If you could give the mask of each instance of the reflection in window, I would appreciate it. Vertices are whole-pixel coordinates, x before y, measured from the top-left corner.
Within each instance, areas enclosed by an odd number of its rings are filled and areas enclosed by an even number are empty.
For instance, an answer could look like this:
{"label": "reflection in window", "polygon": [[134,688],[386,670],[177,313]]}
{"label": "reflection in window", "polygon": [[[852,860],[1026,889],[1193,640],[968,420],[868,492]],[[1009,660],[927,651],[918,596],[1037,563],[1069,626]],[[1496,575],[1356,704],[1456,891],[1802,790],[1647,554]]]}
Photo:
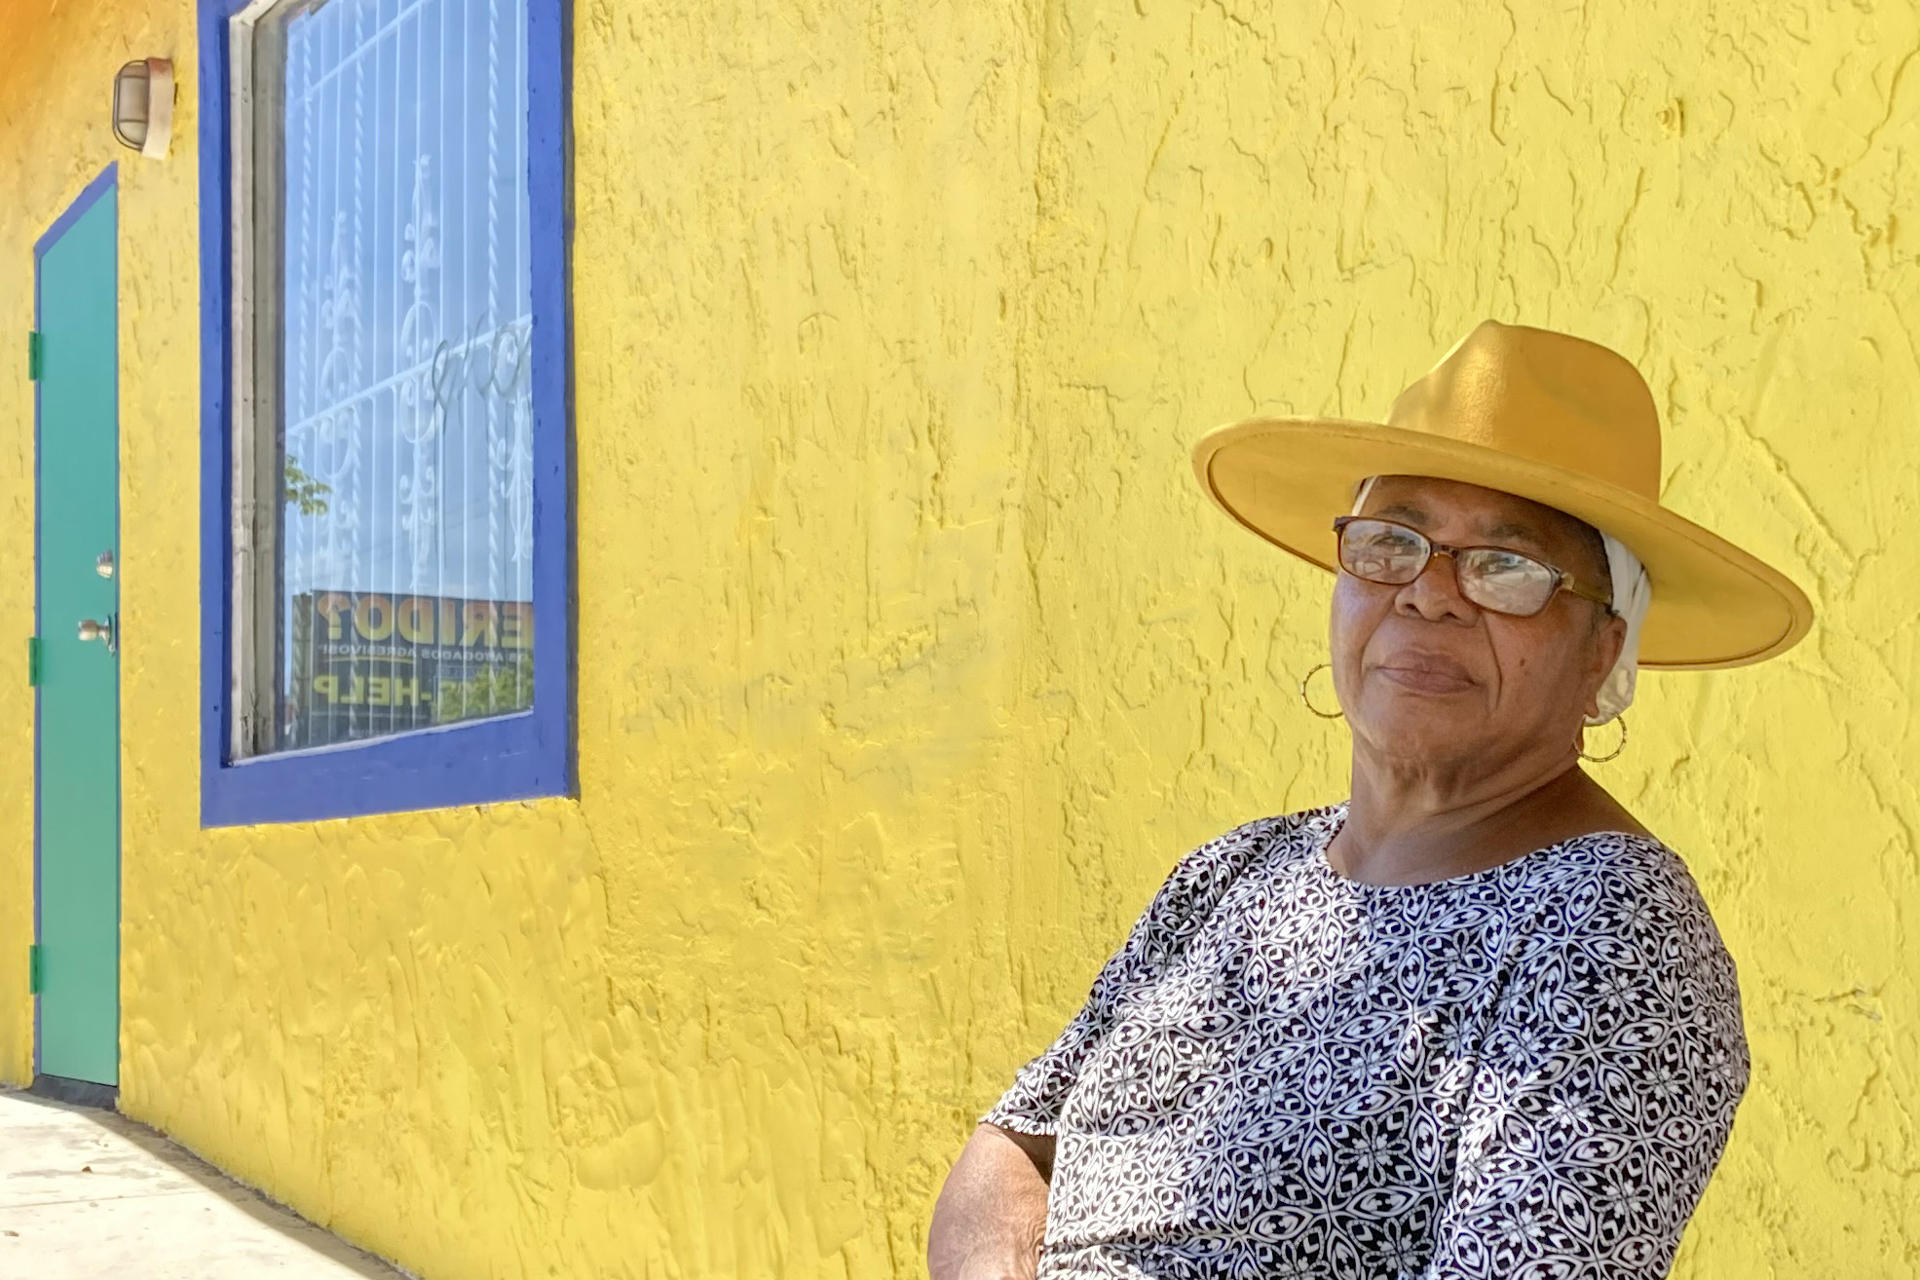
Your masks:
{"label": "reflection in window", "polygon": [[255,732],[258,749],[281,750],[353,741],[532,706],[532,500],[525,0],[325,0],[278,4],[256,26],[254,127],[275,130],[254,179],[268,197],[256,226],[257,293],[278,299],[264,363],[277,387],[281,502],[270,544],[272,616],[259,612],[260,683],[272,682],[272,722]]}

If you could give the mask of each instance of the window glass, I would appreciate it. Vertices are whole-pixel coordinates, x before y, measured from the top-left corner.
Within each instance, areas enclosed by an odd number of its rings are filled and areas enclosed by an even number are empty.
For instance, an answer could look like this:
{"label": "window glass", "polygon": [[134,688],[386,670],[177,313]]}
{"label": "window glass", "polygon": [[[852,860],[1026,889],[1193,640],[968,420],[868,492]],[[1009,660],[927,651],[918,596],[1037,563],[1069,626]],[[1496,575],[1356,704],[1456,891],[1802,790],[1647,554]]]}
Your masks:
{"label": "window glass", "polygon": [[254,752],[321,746],[527,709],[533,701],[532,410],[529,361],[531,294],[526,148],[526,0],[311,0],[275,6],[255,26],[253,128],[267,131],[255,153],[255,306],[272,311],[259,341],[264,403],[279,409],[250,424],[261,465],[280,477],[280,501],[259,538],[251,661]]}

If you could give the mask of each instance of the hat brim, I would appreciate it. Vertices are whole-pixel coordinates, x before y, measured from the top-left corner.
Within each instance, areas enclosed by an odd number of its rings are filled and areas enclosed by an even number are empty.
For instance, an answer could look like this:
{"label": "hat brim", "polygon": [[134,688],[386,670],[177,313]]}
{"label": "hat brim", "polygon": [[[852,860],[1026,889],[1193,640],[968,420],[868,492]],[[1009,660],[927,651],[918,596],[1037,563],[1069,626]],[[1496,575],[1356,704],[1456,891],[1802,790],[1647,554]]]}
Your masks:
{"label": "hat brim", "polygon": [[1652,600],[1641,636],[1640,666],[1653,669],[1716,669],[1753,664],[1787,651],[1808,633],[1814,612],[1805,594],[1777,571],[1732,544],[1638,494],[1578,473],[1464,442],[1372,423],[1322,418],[1266,418],[1214,429],[1196,444],[1192,457],[1197,476],[1211,499],[1238,523],[1275,545],[1330,572],[1336,568],[1332,519],[1350,511],[1356,486],[1368,476],[1391,474],[1439,477],[1509,493],[1565,512],[1619,539],[1643,561],[1652,583]]}

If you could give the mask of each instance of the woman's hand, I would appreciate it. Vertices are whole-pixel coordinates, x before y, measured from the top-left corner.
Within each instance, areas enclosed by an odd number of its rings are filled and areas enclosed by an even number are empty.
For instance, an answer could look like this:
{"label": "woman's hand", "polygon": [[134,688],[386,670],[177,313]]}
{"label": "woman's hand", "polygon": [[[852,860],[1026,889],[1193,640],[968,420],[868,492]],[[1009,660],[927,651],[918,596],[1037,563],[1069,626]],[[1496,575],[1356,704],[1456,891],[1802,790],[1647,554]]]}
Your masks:
{"label": "woman's hand", "polygon": [[1021,1134],[982,1124],[969,1140],[944,1185],[929,1230],[928,1261],[931,1280],[1035,1280],[1044,1233],[1054,1138]]}

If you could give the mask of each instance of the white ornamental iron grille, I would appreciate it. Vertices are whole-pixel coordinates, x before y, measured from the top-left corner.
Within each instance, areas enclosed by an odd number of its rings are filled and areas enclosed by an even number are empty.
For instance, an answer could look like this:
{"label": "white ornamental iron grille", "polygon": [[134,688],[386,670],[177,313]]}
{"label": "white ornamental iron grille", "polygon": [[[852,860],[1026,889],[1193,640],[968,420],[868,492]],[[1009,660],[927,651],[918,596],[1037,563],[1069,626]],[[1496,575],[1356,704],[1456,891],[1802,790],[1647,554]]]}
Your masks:
{"label": "white ornamental iron grille", "polygon": [[502,620],[532,598],[531,288],[527,189],[525,0],[328,0],[282,7],[281,185],[282,439],[286,489],[279,545],[276,748],[287,749],[373,736],[531,705],[531,661],[504,662],[502,631],[530,635],[531,609],[517,625]]}

